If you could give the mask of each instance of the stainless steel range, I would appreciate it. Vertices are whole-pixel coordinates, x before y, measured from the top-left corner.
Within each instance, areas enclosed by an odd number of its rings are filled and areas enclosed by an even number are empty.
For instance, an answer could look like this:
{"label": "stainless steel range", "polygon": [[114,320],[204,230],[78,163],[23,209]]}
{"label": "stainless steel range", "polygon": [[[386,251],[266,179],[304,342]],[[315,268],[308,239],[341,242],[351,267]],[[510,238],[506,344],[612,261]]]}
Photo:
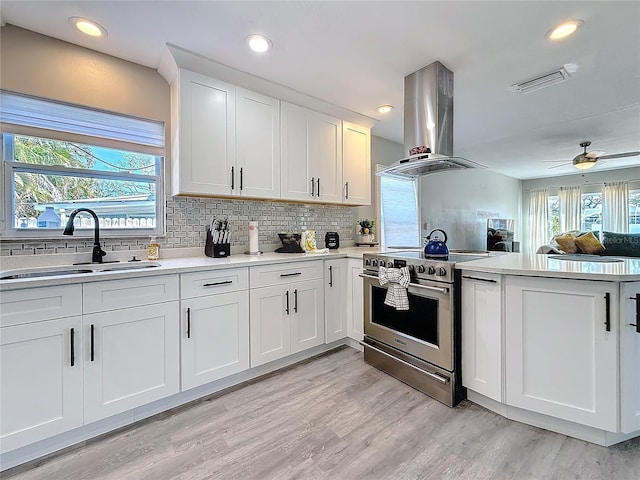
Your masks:
{"label": "stainless steel range", "polygon": [[[466,392],[461,383],[460,372],[460,329],[460,285],[459,270],[454,269],[456,263],[479,259],[483,256],[450,254],[446,259],[427,258],[419,250],[381,254],[364,254],[363,260],[364,298],[364,333],[365,361],[449,406],[454,406],[466,397]],[[380,267],[391,268],[408,267],[411,279],[407,290],[409,310],[399,310],[384,304],[389,284],[381,285],[379,279]]]}

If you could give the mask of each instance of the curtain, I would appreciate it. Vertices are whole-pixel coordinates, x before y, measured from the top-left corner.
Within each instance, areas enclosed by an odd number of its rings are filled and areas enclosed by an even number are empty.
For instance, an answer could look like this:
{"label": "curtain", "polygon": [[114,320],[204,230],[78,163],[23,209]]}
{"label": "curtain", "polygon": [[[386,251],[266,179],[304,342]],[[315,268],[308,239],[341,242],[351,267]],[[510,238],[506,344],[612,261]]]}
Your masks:
{"label": "curtain", "polygon": [[581,226],[581,190],[579,186],[573,187],[560,187],[559,192],[559,211],[560,231],[561,233],[573,230],[580,230]]}
{"label": "curtain", "polygon": [[529,205],[529,221],[528,252],[535,253],[540,246],[547,244],[549,239],[548,218],[548,194],[546,189],[541,190],[533,190],[530,192]]}
{"label": "curtain", "polygon": [[629,229],[629,204],[628,206],[629,191],[627,182],[614,182],[610,183],[605,183],[603,190],[603,208],[602,212],[603,216],[603,230],[609,232],[628,233]]}

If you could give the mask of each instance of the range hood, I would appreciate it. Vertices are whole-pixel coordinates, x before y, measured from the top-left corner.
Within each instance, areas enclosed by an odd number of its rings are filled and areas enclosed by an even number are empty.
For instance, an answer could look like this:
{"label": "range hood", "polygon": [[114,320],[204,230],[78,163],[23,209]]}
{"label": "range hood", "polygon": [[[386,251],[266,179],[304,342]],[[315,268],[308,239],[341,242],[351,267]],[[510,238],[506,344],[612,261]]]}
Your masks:
{"label": "range hood", "polygon": [[453,73],[439,62],[435,62],[405,77],[404,92],[404,147],[409,156],[399,160],[387,168],[378,171],[375,175],[407,178],[414,178],[442,171],[472,168],[484,166],[460,157],[453,157]]}

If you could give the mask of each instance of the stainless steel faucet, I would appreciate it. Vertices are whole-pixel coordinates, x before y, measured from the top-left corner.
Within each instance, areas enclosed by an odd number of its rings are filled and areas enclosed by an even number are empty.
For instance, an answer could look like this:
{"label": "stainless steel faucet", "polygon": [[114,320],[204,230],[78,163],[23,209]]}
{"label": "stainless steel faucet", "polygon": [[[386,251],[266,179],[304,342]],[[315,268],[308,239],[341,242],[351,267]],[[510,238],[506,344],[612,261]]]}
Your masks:
{"label": "stainless steel faucet", "polygon": [[100,248],[99,233],[99,222],[98,217],[93,210],[86,208],[78,208],[71,213],[69,217],[62,235],[73,235],[74,231],[74,219],[79,212],[86,212],[93,216],[94,222],[94,244],[92,254],[92,263],[103,263],[103,257],[107,254]]}

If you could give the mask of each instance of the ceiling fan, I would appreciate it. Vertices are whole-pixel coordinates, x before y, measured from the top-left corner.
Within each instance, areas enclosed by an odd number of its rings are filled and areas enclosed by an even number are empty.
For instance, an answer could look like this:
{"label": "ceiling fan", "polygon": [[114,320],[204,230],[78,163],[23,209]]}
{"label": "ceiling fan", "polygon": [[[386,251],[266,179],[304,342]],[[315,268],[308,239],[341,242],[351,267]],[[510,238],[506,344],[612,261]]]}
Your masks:
{"label": "ceiling fan", "polygon": [[[571,162],[566,162],[560,165],[549,167],[551,169],[560,167],[571,164],[577,169],[584,170],[592,168],[598,161],[608,159],[636,156],[640,155],[640,151],[629,152],[606,155],[604,151],[594,150],[587,152],[587,148],[591,145],[591,141],[584,141],[578,145],[584,149],[583,152],[574,157]],[[556,161],[546,161],[549,162],[558,162]]]}

